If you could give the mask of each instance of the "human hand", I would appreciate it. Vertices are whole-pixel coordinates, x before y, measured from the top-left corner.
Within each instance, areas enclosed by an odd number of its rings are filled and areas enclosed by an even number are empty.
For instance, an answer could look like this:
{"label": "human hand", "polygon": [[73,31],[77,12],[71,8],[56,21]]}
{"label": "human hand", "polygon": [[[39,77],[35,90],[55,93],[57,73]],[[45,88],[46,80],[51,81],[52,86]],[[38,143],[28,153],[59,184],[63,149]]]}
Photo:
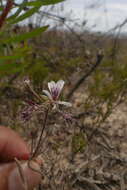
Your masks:
{"label": "human hand", "polygon": [[[0,126],[0,190],[24,190],[23,183],[21,177],[19,173],[19,170],[15,162],[14,163],[14,158],[16,158],[20,160],[28,160],[29,158],[29,151],[27,146],[23,140],[17,133],[10,129],[5,127]],[[25,161],[21,164],[23,171],[24,175],[26,179],[28,185],[28,189],[30,190],[37,185],[38,185],[41,179],[41,175],[38,173],[30,169],[27,164],[27,161]],[[31,161],[31,167],[35,169],[36,170],[40,170],[39,162],[41,161],[37,160],[35,161]]]}

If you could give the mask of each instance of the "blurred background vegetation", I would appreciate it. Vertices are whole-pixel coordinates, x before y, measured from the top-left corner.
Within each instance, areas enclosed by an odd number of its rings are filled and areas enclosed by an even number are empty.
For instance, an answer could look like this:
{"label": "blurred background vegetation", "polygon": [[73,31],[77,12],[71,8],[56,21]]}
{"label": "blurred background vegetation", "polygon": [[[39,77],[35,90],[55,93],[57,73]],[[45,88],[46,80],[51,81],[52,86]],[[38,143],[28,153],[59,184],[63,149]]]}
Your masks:
{"label": "blurred background vegetation", "polygon": [[[104,136],[109,128],[104,125],[111,114],[116,107],[123,103],[126,105],[127,97],[127,56],[126,52],[127,46],[127,36],[120,33],[127,22],[126,18],[122,23],[107,32],[98,32],[90,30],[86,27],[87,22],[86,18],[80,22],[74,19],[72,13],[62,16],[64,8],[63,3],[58,7],[56,6],[64,0],[25,0],[21,1],[5,0],[1,0],[0,3],[0,111],[0,125],[8,126],[20,132],[23,132],[23,136],[30,140],[30,131],[33,129],[36,137],[36,132],[42,124],[43,120],[43,116],[38,115],[27,123],[23,123],[21,117],[21,113],[24,108],[27,101],[35,100],[33,95],[25,85],[24,80],[29,78],[33,89],[40,95],[42,95],[42,90],[47,88],[47,83],[51,80],[57,81],[63,79],[66,83],[62,98],[71,102],[73,106],[70,111],[74,119],[70,126],[66,123],[58,116],[54,114],[54,116],[49,115],[48,125],[50,129],[48,133],[48,142],[44,143],[44,148],[49,160],[58,165],[56,159],[59,155],[60,163],[65,161],[65,157],[68,150],[68,162],[63,170],[63,179],[61,176],[60,187],[61,190],[61,184],[70,183],[70,176],[73,178],[84,167],[81,165],[90,160],[90,167],[84,169],[85,177],[91,177],[87,170],[92,167],[91,163],[94,155],[95,161],[99,153],[104,152],[103,160],[99,160],[96,166],[91,169],[96,168],[96,172],[102,171],[102,165],[109,161],[111,165],[110,159],[106,157],[111,150],[113,156],[111,144],[113,137],[109,143],[109,137],[105,136],[108,140],[104,141]],[[109,190],[113,189],[118,186],[118,179],[111,184],[111,178],[109,175]],[[51,180],[52,171],[54,169],[50,162],[51,168],[49,175],[49,181],[52,187],[46,187],[53,190],[53,179]],[[98,183],[98,187],[102,187],[103,190],[107,189],[107,180],[105,189],[101,182],[101,178],[93,184]],[[94,10],[100,5],[96,1],[89,6]],[[76,153],[82,160],[78,161],[79,168],[74,161]],[[101,126],[105,126],[103,133],[98,130]],[[118,157],[118,146],[115,153]],[[72,171],[72,164],[74,167],[74,174]],[[89,189],[96,189],[91,185]],[[93,173],[91,179],[95,180]],[[119,184],[119,189],[124,190]],[[55,169],[59,170],[59,165]],[[76,178],[74,183],[78,183]],[[71,190],[70,185],[67,189]],[[97,142],[98,138],[102,140]],[[43,183],[43,189],[46,189]],[[99,134],[96,135],[97,129]],[[107,169],[111,170],[111,166]],[[118,174],[121,173],[117,169]],[[90,144],[92,138],[93,142]],[[54,158],[51,160],[49,158]]]}
{"label": "blurred background vegetation", "polygon": [[[26,98],[27,95],[23,83],[25,77],[29,77],[32,82],[34,88],[38,93],[42,93],[42,89],[45,85],[47,81],[52,80],[65,79],[67,87],[64,96],[65,97],[73,102],[80,101],[75,105],[80,107],[79,111],[84,113],[93,111],[96,115],[97,122],[101,122],[105,120],[116,106],[126,100],[127,75],[126,52],[126,36],[120,35],[120,32],[117,27],[112,30],[115,32],[104,33],[92,32],[86,29],[85,28],[85,20],[79,25],[79,30],[75,30],[75,21],[70,19],[71,15],[66,18],[50,14],[50,10],[56,9],[55,4],[61,2],[61,0],[44,0],[16,2],[10,0],[8,1],[1,1],[1,14],[0,23],[1,27],[0,36],[0,86],[1,106],[6,107],[4,117],[2,113],[0,115],[0,123],[6,125],[15,126],[16,115],[22,100]],[[55,18],[57,20],[57,24],[51,27],[47,23],[47,17],[51,17],[53,23]],[[27,18],[27,24],[19,24],[24,22]],[[81,98],[76,96],[80,92]],[[64,8],[61,5],[59,12]],[[11,118],[13,121],[11,125],[10,122]],[[69,20],[72,24],[68,24]],[[4,108],[0,109],[4,112]],[[47,7],[41,10],[42,7]]]}

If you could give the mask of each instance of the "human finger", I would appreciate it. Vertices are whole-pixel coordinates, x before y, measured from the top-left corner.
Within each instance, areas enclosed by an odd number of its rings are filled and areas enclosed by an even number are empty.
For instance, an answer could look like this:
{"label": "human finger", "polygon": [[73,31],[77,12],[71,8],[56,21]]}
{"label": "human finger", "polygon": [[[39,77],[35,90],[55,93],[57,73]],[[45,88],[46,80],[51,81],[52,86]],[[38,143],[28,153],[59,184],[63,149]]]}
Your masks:
{"label": "human finger", "polygon": [[29,150],[26,144],[22,138],[14,131],[11,129],[6,127],[0,126],[0,162],[1,162],[5,161],[3,162],[12,161],[16,156],[16,158],[25,160],[29,159]]}
{"label": "human finger", "polygon": [[[0,166],[0,190],[6,189],[7,190],[24,190],[24,185],[27,185],[27,189],[30,190],[34,188],[34,187],[40,183],[41,178],[41,174],[38,172],[36,171],[40,171],[40,166],[38,162],[32,161],[31,160],[30,165],[31,166],[29,169],[28,162],[25,162],[21,164],[21,170],[19,173],[19,169],[15,163],[11,163],[5,164],[2,166]],[[23,180],[24,178],[26,183],[23,182]],[[22,180],[21,173],[23,177],[23,179]]]}

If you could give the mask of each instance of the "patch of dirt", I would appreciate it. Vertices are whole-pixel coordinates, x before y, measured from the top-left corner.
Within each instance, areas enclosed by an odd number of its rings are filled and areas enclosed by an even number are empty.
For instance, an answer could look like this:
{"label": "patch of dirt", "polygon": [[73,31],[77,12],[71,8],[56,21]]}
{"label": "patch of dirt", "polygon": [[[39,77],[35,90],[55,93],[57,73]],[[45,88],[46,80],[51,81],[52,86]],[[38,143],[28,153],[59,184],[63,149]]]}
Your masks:
{"label": "patch of dirt", "polygon": [[42,155],[43,161],[42,171],[44,178],[41,185],[41,189],[49,189],[57,190],[55,189],[74,190],[83,190],[81,189],[90,190],[127,190],[127,125],[127,109],[125,104],[121,104],[110,116],[106,122],[98,129],[96,131],[92,138],[87,143],[87,137],[85,137],[86,144],[84,148],[80,151],[74,152],[72,148],[72,140],[75,135],[80,134],[84,131],[86,134],[90,134],[93,130],[90,125],[86,125],[83,129],[75,124],[66,126],[65,123],[60,122],[59,124],[50,126],[53,130],[52,134],[49,135],[47,139],[43,145],[46,148]]}

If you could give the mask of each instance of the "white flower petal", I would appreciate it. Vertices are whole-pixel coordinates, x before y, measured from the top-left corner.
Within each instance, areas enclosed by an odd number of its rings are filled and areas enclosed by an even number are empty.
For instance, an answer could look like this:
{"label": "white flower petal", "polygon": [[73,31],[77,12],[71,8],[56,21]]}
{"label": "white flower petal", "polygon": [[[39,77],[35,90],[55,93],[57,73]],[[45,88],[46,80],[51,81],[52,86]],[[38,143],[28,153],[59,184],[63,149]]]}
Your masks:
{"label": "white flower petal", "polygon": [[58,101],[55,103],[62,105],[64,105],[68,107],[71,107],[73,105],[71,103],[63,101]]}
{"label": "white flower petal", "polygon": [[65,83],[63,80],[59,80],[56,84],[56,86],[58,93],[58,98],[62,90]]}
{"label": "white flower petal", "polygon": [[49,82],[48,83],[48,87],[50,91],[51,93],[52,91],[52,89],[56,88],[56,83],[53,81]]}
{"label": "white flower petal", "polygon": [[56,84],[56,85],[60,92],[62,91],[60,90],[62,90],[65,83],[63,80],[59,80]]}
{"label": "white flower petal", "polygon": [[50,91],[44,90],[43,89],[43,93],[47,96],[48,96],[49,99],[52,100],[52,97],[50,93],[48,92]]}

